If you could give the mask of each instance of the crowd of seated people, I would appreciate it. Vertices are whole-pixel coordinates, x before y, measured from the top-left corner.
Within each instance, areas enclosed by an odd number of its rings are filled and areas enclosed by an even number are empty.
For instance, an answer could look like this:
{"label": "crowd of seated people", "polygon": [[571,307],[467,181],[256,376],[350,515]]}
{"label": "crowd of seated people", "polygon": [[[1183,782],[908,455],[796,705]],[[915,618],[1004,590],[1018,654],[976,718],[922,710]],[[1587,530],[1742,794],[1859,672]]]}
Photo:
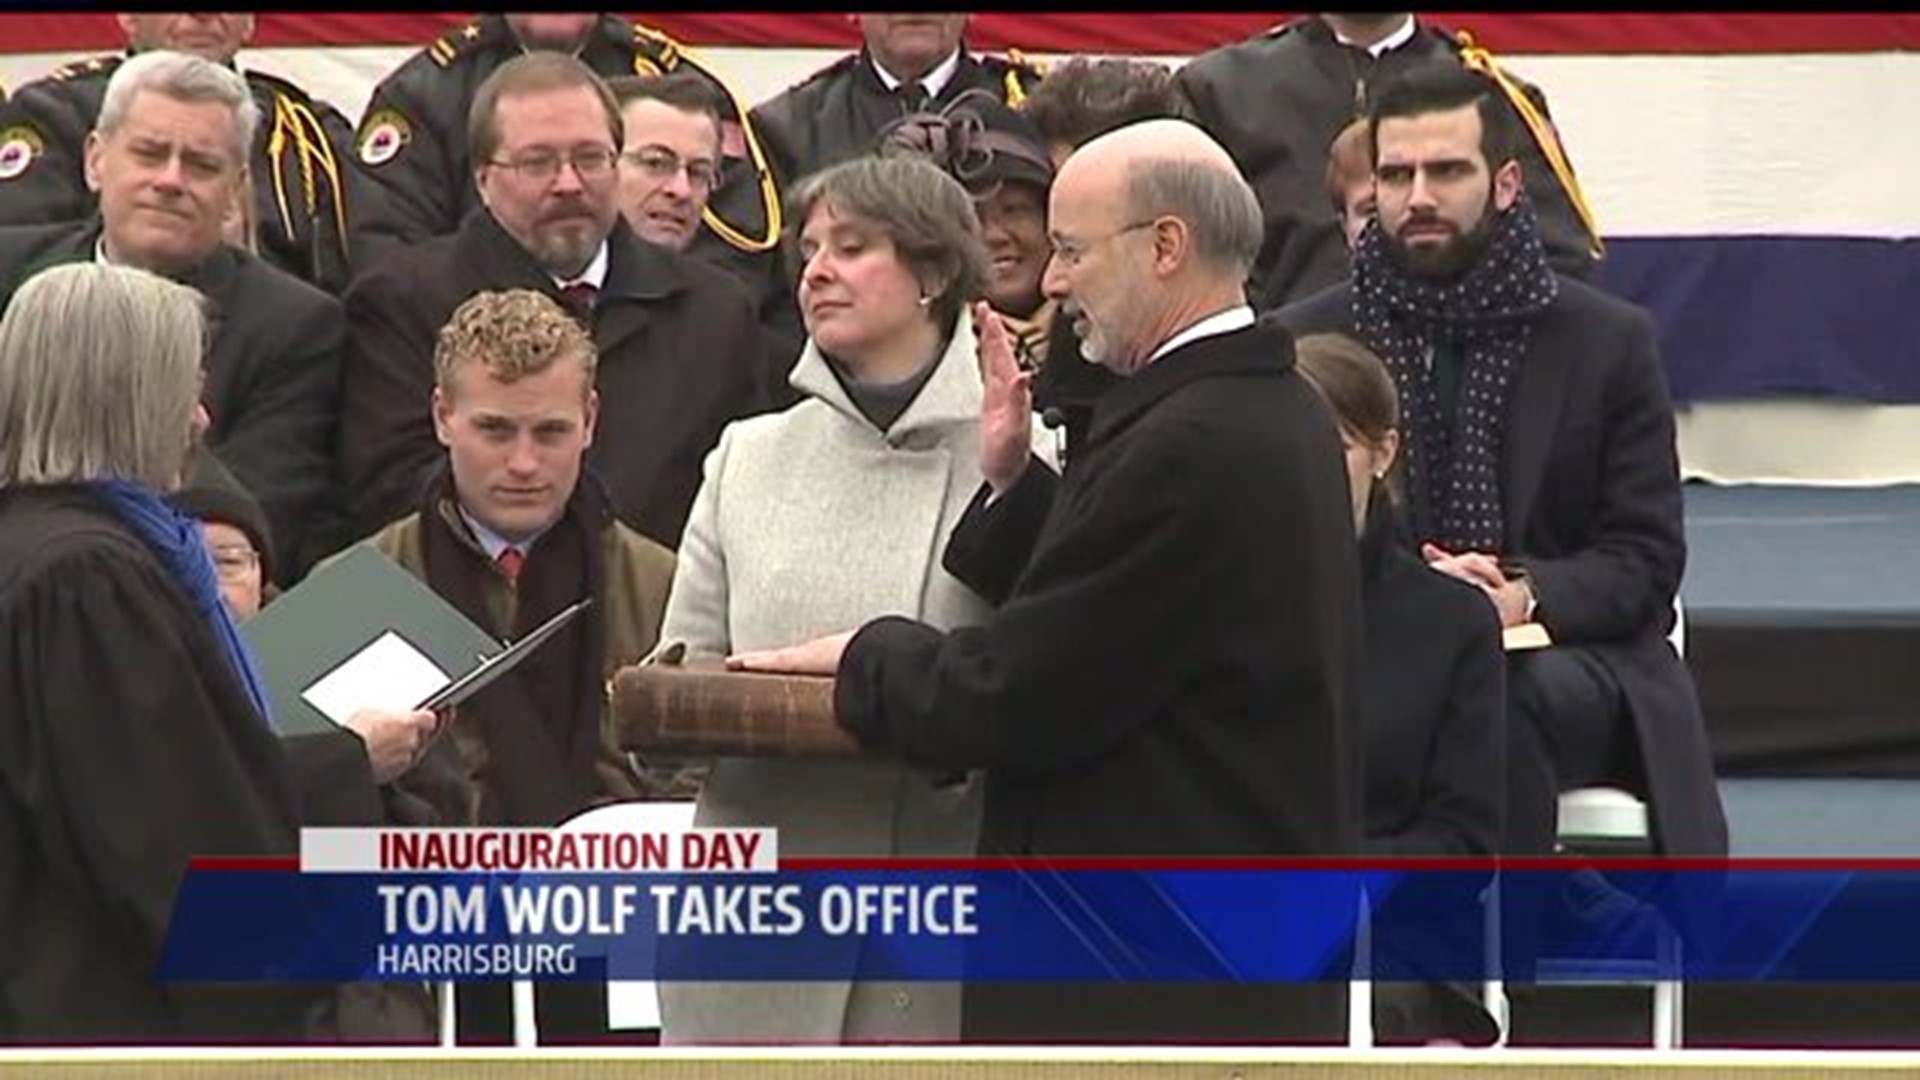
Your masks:
{"label": "crowd of seated people", "polygon": [[[41,874],[52,893],[0,889],[0,1043],[116,1035],[286,1039],[427,1038],[433,1005],[400,992],[177,993],[144,985],[177,881],[194,851],[289,853],[300,823],[550,826],[609,799],[698,798],[701,825],[779,826],[783,853],[964,856],[1008,841],[981,819],[1049,827],[1049,801],[1088,800],[1086,775],[996,757],[997,743],[911,733],[936,764],[729,759],[651,770],[615,746],[604,682],[666,641],[773,670],[841,671],[865,742],[908,737],[878,703],[911,699],[932,726],[982,685],[981,655],[1041,646],[1007,627],[1041,624],[1138,680],[1144,698],[1074,752],[1125,779],[1157,739],[1233,757],[1274,734],[1237,731],[1191,681],[1217,678],[1223,701],[1247,687],[1179,650],[1131,662],[1091,599],[1178,537],[1193,565],[1242,566],[1253,526],[1215,511],[1293,491],[1311,522],[1276,528],[1272,557],[1323,563],[1308,683],[1277,682],[1332,729],[1297,736],[1327,761],[1308,829],[1245,819],[1155,854],[1235,853],[1550,854],[1556,791],[1604,781],[1645,797],[1661,853],[1722,855],[1727,841],[1694,688],[1665,641],[1685,554],[1673,420],[1648,314],[1587,286],[1592,240],[1537,88],[1479,71],[1441,29],[1414,15],[1311,15],[1173,67],[1146,60],[1070,58],[1045,66],[972,49],[965,15],[860,15],[861,49],[757,105],[663,34],[615,15],[483,14],[429,44],[379,83],[356,129],[294,82],[243,65],[252,15],[125,15],[126,52],[63,68],[0,99],[0,129],[34,135],[0,180],[0,634],[78,649],[119,606],[126,633],[166,639],[82,680],[16,650],[0,666],[0,882]],[[269,738],[260,681],[234,626],[356,543],[387,553],[489,632],[516,636],[583,594],[602,601],[543,655],[448,716],[366,711],[324,745]],[[679,985],[665,997],[669,1041],[950,1041],[966,1035],[961,987]],[[43,784],[55,772],[116,788],[121,820],[143,799],[175,799],[169,842],[135,850],[53,824],[75,813]],[[1392,1005],[1398,1038],[1487,1041],[1486,1017],[1440,987]],[[92,998],[53,951],[120,919],[106,899],[133,895],[140,925]],[[604,999],[543,987],[542,1030],[556,1038],[604,1038]],[[1256,636],[1279,629],[1155,595],[1137,611]],[[505,993],[462,997],[462,1037],[506,1040]],[[123,736],[161,707],[193,717],[171,749]],[[1499,629],[1543,626],[1552,647],[1503,656]],[[85,322],[101,355],[50,378]],[[1203,1006],[1170,1008],[1168,1038],[1208,1031]],[[1262,432],[1258,403],[1314,420]],[[1194,798],[1232,775],[1159,779]]]}

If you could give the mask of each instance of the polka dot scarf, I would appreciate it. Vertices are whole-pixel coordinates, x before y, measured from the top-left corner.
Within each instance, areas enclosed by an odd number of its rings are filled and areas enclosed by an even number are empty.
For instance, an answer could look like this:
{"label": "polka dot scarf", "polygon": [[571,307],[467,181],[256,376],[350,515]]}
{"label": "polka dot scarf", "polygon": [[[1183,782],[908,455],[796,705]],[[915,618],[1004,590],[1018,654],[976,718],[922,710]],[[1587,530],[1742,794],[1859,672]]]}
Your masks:
{"label": "polka dot scarf", "polygon": [[[1500,465],[1506,410],[1515,371],[1528,348],[1533,319],[1555,299],[1559,285],[1548,265],[1532,208],[1524,196],[1496,218],[1492,240],[1478,262],[1462,277],[1446,284],[1414,278],[1392,259],[1377,221],[1366,226],[1354,252],[1353,298],[1357,335],[1382,358],[1395,380],[1401,400],[1403,440],[1402,479],[1414,536],[1450,550],[1500,554],[1504,544]],[[1435,348],[1451,348],[1459,366],[1456,406],[1449,425],[1437,398],[1432,359]]]}

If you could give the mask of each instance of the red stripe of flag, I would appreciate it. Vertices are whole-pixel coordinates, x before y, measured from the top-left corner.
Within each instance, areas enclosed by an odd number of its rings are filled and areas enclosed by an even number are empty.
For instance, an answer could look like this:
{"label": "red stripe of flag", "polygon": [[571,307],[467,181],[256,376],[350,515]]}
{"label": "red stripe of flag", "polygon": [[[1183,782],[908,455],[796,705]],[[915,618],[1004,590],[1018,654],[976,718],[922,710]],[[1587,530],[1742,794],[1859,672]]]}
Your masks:
{"label": "red stripe of flag", "polygon": [[[1433,16],[1439,25],[1470,29],[1495,53],[1548,54],[1628,54],[1870,52],[1920,49],[1920,15],[1887,13],[1680,14],[1528,14],[1453,12]],[[1011,46],[1031,52],[1187,55],[1254,35],[1294,17],[1277,13],[1181,13],[1177,15],[1000,12],[976,14],[969,38],[977,47],[999,51]],[[641,21],[690,45],[850,49],[858,46],[859,33],[849,15],[829,13],[734,13],[648,12]],[[461,13],[285,12],[260,15],[253,43],[257,48],[338,45],[422,47],[469,17]],[[0,13],[0,38],[11,52],[115,50],[125,43],[112,14],[64,13]]]}

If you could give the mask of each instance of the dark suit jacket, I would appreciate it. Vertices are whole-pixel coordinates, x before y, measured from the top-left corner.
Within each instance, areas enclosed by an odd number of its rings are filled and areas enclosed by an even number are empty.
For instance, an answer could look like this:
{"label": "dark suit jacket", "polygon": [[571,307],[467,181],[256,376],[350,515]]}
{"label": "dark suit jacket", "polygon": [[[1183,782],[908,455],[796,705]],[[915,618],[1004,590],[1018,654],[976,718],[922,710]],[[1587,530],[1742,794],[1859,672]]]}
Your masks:
{"label": "dark suit jacket", "polygon": [[[599,419],[589,460],[606,482],[619,518],[668,547],[676,546],[699,483],[701,463],[727,421],[759,411],[767,397],[765,347],[746,288],[723,271],[639,240],[622,222],[611,232],[607,280],[599,295],[591,329],[598,349]],[[479,212],[455,234],[405,249],[355,282],[346,299],[349,339],[342,381],[341,460],[355,536],[364,536],[416,509],[425,479],[444,459],[430,416],[435,336],[461,303],[479,291],[524,288],[559,298],[555,283],[489,215]]]}
{"label": "dark suit jacket", "polygon": [[[337,380],[345,333],[338,301],[244,251],[222,246],[183,279],[211,301],[215,331],[207,360],[204,400],[212,418],[205,442],[266,510],[279,558],[278,579],[285,585],[297,574],[296,558],[310,519],[329,491],[332,469],[330,458],[337,411]],[[64,225],[0,228],[0,309],[31,273],[55,264],[92,260],[102,231],[97,220]]]}
{"label": "dark suit jacket", "polygon": [[[1368,97],[1409,66],[1459,55],[1450,34],[1420,19],[1413,40],[1374,59],[1363,50],[1342,45],[1319,16],[1305,16],[1250,39],[1205,52],[1181,67],[1175,79],[1193,106],[1198,122],[1228,150],[1257,192],[1266,223],[1264,243],[1253,273],[1255,305],[1266,311],[1309,296],[1348,276],[1348,250],[1324,183],[1329,147],[1337,134],[1364,111]],[[1588,237],[1568,196],[1523,126],[1519,161],[1555,269],[1584,278],[1593,272]],[[1547,101],[1537,88],[1525,86],[1533,104],[1545,113]]]}
{"label": "dark suit jacket", "polygon": [[[1689,672],[1666,640],[1686,557],[1674,422],[1650,318],[1642,310],[1564,276],[1557,298],[1535,324],[1528,352],[1519,364],[1507,411],[1501,478],[1506,557],[1522,564],[1533,578],[1539,605],[1537,616],[1559,645],[1586,648],[1617,678],[1637,727],[1661,849],[1675,855],[1724,855],[1727,839],[1700,708]],[[1296,335],[1324,331],[1354,332],[1350,286],[1340,285],[1271,316]]]}
{"label": "dark suit jacket", "polygon": [[[1346,855],[1360,850],[1360,741],[1350,735],[1358,629],[1357,561],[1337,433],[1331,417],[1293,367],[1285,337],[1251,328],[1185,345],[1100,396],[1088,436],[1057,485],[1037,466],[991,508],[979,497],[950,539],[945,565],[984,596],[1005,601],[986,625],[945,634],[897,617],[869,623],[851,642],[838,673],[836,713],[866,743],[931,768],[988,770],[981,852],[988,855],[1221,856]],[[1337,1041],[1343,1029],[1345,985],[1113,984],[1073,987],[980,983],[966,987],[963,1034],[983,1041]]]}

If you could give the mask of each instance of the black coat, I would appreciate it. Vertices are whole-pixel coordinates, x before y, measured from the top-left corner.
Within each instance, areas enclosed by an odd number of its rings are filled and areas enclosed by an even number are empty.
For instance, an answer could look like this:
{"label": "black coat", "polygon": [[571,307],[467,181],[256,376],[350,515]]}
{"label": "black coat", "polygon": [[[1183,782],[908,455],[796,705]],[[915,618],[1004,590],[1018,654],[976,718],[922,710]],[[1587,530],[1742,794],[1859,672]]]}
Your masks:
{"label": "black coat", "polygon": [[[1252,276],[1256,306],[1266,311],[1309,296],[1348,277],[1348,251],[1324,181],[1329,148],[1337,133],[1364,112],[1368,96],[1409,66],[1459,53],[1448,32],[1422,22],[1411,41],[1374,59],[1364,50],[1341,45],[1321,17],[1302,17],[1255,37],[1203,53],[1181,67],[1175,78],[1193,106],[1197,121],[1227,149],[1258,194],[1266,224],[1265,239]],[[1593,273],[1589,239],[1567,195],[1522,125],[1520,163],[1527,189],[1536,208],[1551,261],[1557,270],[1583,278]],[[1546,100],[1536,88],[1526,86],[1534,105],[1546,113]]]}
{"label": "black coat", "polygon": [[[1539,605],[1536,615],[1559,647],[1585,648],[1616,678],[1632,714],[1647,775],[1660,849],[1674,855],[1724,856],[1728,837],[1693,679],[1667,640],[1687,553],[1673,414],[1650,320],[1645,311],[1563,276],[1557,297],[1535,322],[1528,350],[1518,363],[1506,417],[1500,480],[1505,533],[1503,557],[1522,564],[1532,577]],[[1271,319],[1298,335],[1324,331],[1355,333],[1350,287],[1342,285],[1274,314]]]}
{"label": "black coat", "polygon": [[0,1041],[297,1039],[325,1032],[334,988],[326,984],[161,984],[153,976],[181,880],[193,856],[284,856],[297,851],[296,792],[277,740],[256,712],[209,628],[155,556],[102,502],[76,486],[0,490],[0,698]]}
{"label": "black coat", "polygon": [[[870,152],[881,129],[907,114],[905,102],[886,88],[864,50],[844,57],[752,109],[752,117],[783,188],[788,189],[808,174]],[[955,73],[927,108],[937,110],[967,90],[985,89],[1004,102],[1017,103],[1041,79],[1039,71],[1023,63],[963,49]]]}
{"label": "black coat", "polygon": [[[242,250],[222,246],[182,279],[210,300],[215,324],[202,396],[212,420],[205,443],[265,508],[278,561],[277,576],[284,585],[297,575],[297,561],[311,517],[320,511],[332,481],[331,455],[337,411],[337,381],[346,328],[338,301]],[[102,229],[97,220],[55,226],[0,228],[0,310],[31,273],[55,264],[93,260]]]}
{"label": "black coat", "polygon": [[[361,121],[353,164],[383,198],[355,221],[355,270],[372,269],[398,248],[453,233],[480,205],[467,138],[468,112],[479,86],[501,65],[525,52],[504,14],[484,14],[446,34],[402,64],[375,87]],[[614,15],[602,15],[576,56],[603,78],[687,69],[707,79],[726,103],[727,148],[720,187],[713,193],[705,226],[696,235],[692,253],[726,267],[759,290],[763,279],[776,273],[772,263],[778,238],[778,193],[770,171],[757,170],[753,152],[759,141],[745,106],[716,75],[665,34]]]}
{"label": "black coat", "polygon": [[[926,767],[987,769],[982,854],[1024,856],[1345,856],[1360,850],[1360,740],[1350,735],[1359,639],[1357,561],[1338,436],[1331,417],[1293,367],[1284,336],[1249,329],[1189,343],[1101,395],[1089,434],[1058,484],[1039,466],[990,508],[981,493],[950,539],[945,565],[985,597],[1005,600],[986,625],[945,634],[897,617],[867,624],[850,643],[838,673],[836,713],[864,742]],[[1337,1041],[1344,1027],[1345,986],[1188,984],[1026,985],[983,983],[967,986],[962,1027],[969,1041]]]}
{"label": "black coat", "polygon": [[1361,700],[1366,736],[1366,842],[1370,853],[1392,856],[1492,856],[1498,849],[1503,826],[1505,734],[1505,662],[1497,613],[1482,591],[1430,569],[1397,543],[1388,514],[1374,520],[1362,544],[1365,644]]}
{"label": "black coat", "polygon": [[[593,317],[600,413],[588,460],[607,483],[617,515],[633,528],[670,547],[676,546],[701,478],[701,464],[728,421],[759,411],[767,399],[765,346],[746,289],[723,271],[639,240],[622,222],[609,234],[609,266]],[[430,410],[435,337],[459,304],[479,291],[524,288],[559,298],[554,282],[488,214],[473,216],[458,233],[410,248],[355,282],[346,299],[350,339],[343,370],[340,456],[355,536],[364,536],[416,509],[425,481],[445,458],[435,437]]]}
{"label": "black coat", "polygon": [[[353,128],[337,110],[287,80],[245,68],[242,72],[261,113],[250,161],[259,255],[277,267],[334,295],[344,290],[350,275],[348,249],[351,221],[374,195],[352,171]],[[107,85],[126,55],[109,55],[69,64],[46,78],[22,86],[12,100],[0,105],[0,133],[24,127],[40,141],[42,149],[19,175],[0,181],[0,225],[48,224],[82,220],[94,216],[98,202],[84,178],[84,145],[97,120]]]}

